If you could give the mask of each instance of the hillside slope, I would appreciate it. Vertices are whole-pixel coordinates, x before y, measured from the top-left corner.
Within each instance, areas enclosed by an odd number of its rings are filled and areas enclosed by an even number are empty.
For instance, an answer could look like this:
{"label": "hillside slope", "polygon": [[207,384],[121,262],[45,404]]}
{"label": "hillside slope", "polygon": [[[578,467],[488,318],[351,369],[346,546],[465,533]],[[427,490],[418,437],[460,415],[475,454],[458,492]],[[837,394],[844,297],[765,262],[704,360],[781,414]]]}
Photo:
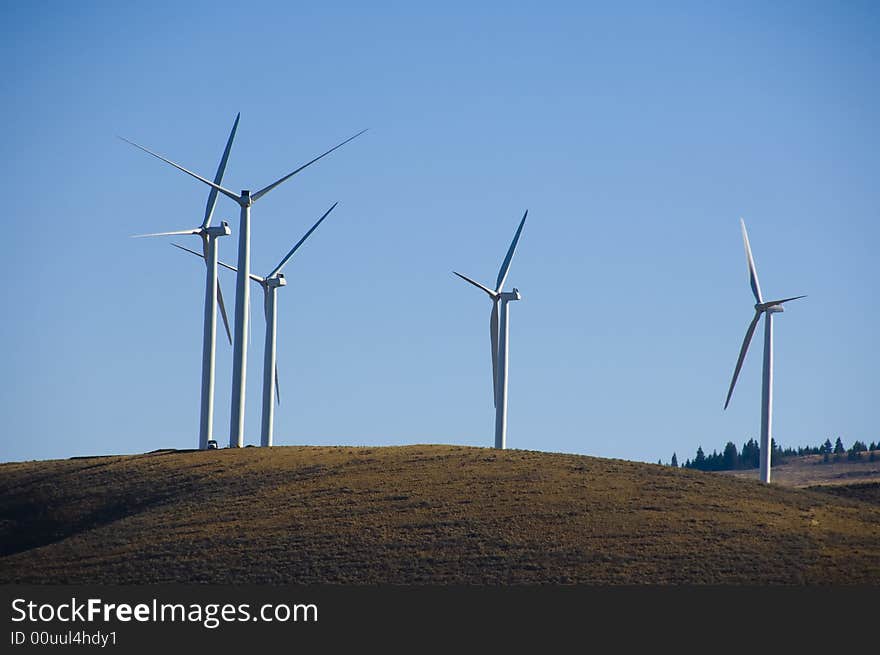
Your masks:
{"label": "hillside slope", "polygon": [[[858,461],[850,461],[844,458],[839,461],[824,463],[822,455],[809,455],[805,456],[787,458],[784,463],[772,466],[772,481],[782,486],[803,488],[811,486],[852,485],[860,483],[880,483],[880,461],[870,461],[866,456]],[[722,471],[719,473],[749,479],[759,480],[759,468],[744,470]]]}
{"label": "hillside slope", "polygon": [[572,455],[445,446],[410,446],[382,448],[310,447],[150,453],[145,455],[2,464],[0,473],[0,582],[57,583],[77,582],[438,583],[493,583],[578,582],[604,584],[677,583],[880,583],[880,506],[863,500],[812,491],[763,486],[748,480],[645,464]]}

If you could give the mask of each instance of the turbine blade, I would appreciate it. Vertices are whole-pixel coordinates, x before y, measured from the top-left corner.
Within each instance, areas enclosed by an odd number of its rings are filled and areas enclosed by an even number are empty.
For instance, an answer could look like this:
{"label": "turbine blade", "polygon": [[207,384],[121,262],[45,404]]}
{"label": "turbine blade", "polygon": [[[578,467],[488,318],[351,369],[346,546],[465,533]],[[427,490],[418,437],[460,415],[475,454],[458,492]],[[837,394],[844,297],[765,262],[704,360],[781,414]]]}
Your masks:
{"label": "turbine blade", "polygon": [[271,273],[270,273],[265,277],[270,278],[280,272],[296,251],[299,248],[321,223],[333,210],[337,206],[338,201],[331,206],[292,248]]}
{"label": "turbine blade", "polygon": [[[231,334],[220,284],[219,279],[217,281],[217,292],[218,310],[221,316],[229,340],[230,346],[232,343]],[[206,269],[208,268],[207,254],[208,246],[208,237],[202,233],[203,252],[202,256],[205,261]]]}
{"label": "turbine blade", "polygon": [[190,253],[200,258],[204,259],[204,255],[194,250],[176,243],[171,243],[171,245],[177,248]]}
{"label": "turbine blade", "polygon": [[[277,362],[275,363],[274,378],[274,383],[276,399],[277,404],[280,405],[280,395],[279,380]],[[264,296],[263,295],[264,303],[264,316],[267,323],[266,328],[268,331],[269,327],[268,322],[269,318],[268,313],[268,294],[267,287],[263,286]]]}
{"label": "turbine blade", "polygon": [[[225,171],[235,134],[236,133],[240,117],[240,112],[236,117],[223,154],[214,179],[215,185],[220,185]],[[202,227],[205,228],[209,225],[215,208],[218,190],[216,188],[212,188],[209,195]]]}
{"label": "turbine blade", "polygon": [[457,272],[453,271],[454,274],[473,285],[480,289],[484,291],[492,298],[496,298],[498,294],[494,291],[483,285],[464,275]]}
{"label": "turbine blade", "polygon": [[806,297],[806,295],[799,295],[801,296],[792,297],[779,300],[768,301],[762,304],[764,307],[768,307],[776,305],[781,305],[785,303],[793,300],[800,299]]}
{"label": "turbine blade", "polygon": [[352,136],[315,158],[288,174],[264,188],[250,195],[252,202],[256,202],[260,198],[276,187],[314,163],[367,131],[366,129]]}
{"label": "turbine blade", "polygon": [[528,210],[526,210],[516,231],[515,235],[499,271],[496,283],[496,292],[500,293],[506,279],[512,259],[528,213]]}
{"label": "turbine blade", "polygon": [[196,235],[200,234],[200,228],[195,229],[174,231],[155,233],[132,235],[131,234],[131,238],[140,238],[151,237],[166,236],[189,235]]}
{"label": "turbine blade", "polygon": [[741,218],[742,235],[745,248],[750,279],[750,285],[754,296],[758,304],[763,303],[762,296],[759,284],[757,272],[752,254],[744,220]]}
{"label": "turbine blade", "polygon": [[[196,251],[176,243],[171,243],[172,246],[190,253],[196,256],[204,259],[204,255]],[[218,260],[218,265],[231,271],[235,272],[239,271],[236,267]],[[258,283],[262,283],[265,279],[255,274],[249,274],[250,279]]]}
{"label": "turbine blade", "polygon": [[490,332],[491,344],[492,364],[493,386],[493,406],[497,407],[498,389],[497,363],[498,357],[499,321],[499,313],[498,302],[494,301],[490,321]]}
{"label": "turbine blade", "polygon": [[218,279],[217,291],[218,305],[230,345],[232,345],[231,331],[221,289],[220,284]]}
{"label": "turbine blade", "polygon": [[240,196],[205,178],[148,149],[121,136],[119,138],[124,141],[165,162],[183,172],[204,183],[235,201],[239,203]]}
{"label": "turbine blade", "polygon": [[751,340],[761,315],[761,311],[756,311],[755,315],[748,327],[738,358],[724,406],[725,410],[729,403],[731,397],[747,351]]}

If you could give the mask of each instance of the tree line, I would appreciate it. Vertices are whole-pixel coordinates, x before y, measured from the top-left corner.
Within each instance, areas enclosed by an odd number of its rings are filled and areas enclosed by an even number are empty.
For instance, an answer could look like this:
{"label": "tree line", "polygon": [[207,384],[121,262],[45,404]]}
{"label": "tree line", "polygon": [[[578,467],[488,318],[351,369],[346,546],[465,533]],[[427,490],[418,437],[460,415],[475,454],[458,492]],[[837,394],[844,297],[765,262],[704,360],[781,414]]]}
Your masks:
{"label": "tree line", "polygon": [[[782,449],[776,444],[775,440],[771,440],[771,465],[775,466],[783,463],[791,457],[810,455],[822,455],[824,463],[838,462],[843,460],[856,461],[861,460],[863,451],[869,453],[867,459],[873,462],[880,458],[880,443],[871,442],[870,444],[856,440],[849,449],[845,448],[841,438],[839,436],[833,445],[828,438],[822,445]],[[687,459],[681,467],[706,471],[718,471],[760,468],[760,447],[756,439],[749,439],[739,450],[732,440],[728,442],[722,452],[714,450],[711,455],[707,455],[700,445],[693,459]],[[677,454],[673,453],[669,465],[679,467]]]}

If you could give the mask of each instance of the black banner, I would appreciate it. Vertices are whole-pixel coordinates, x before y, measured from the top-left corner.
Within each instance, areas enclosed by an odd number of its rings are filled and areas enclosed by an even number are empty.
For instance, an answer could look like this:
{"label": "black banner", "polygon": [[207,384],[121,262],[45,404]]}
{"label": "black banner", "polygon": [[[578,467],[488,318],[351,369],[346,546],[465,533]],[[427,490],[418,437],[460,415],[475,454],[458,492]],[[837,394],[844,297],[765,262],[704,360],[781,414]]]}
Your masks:
{"label": "black banner", "polygon": [[183,651],[244,653],[274,645],[287,652],[306,647],[329,653],[345,646],[379,648],[395,645],[406,650],[433,650],[438,646],[469,651],[478,644],[493,646],[534,644],[562,651],[565,644],[597,645],[611,639],[616,645],[698,643],[718,645],[741,638],[744,646],[761,633],[787,646],[800,642],[814,646],[824,641],[838,648],[848,640],[871,634],[868,626],[875,625],[879,588],[708,588],[686,587],[603,588],[571,586],[499,587],[410,587],[148,585],[140,586],[1,586],[5,632],[1,651],[11,653],[62,649],[126,653]]}

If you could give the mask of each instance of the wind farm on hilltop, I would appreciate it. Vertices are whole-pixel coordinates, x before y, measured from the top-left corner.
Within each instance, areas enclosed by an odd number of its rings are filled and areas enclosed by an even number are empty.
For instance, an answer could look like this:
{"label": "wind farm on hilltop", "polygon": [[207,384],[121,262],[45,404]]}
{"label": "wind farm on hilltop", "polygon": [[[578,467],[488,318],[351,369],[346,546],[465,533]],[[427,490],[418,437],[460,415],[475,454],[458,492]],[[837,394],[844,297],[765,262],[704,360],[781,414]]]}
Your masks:
{"label": "wind farm on hilltop", "polygon": [[0,387],[0,584],[129,583],[751,585],[880,585],[880,433],[877,428],[880,244],[880,138],[874,110],[880,102],[880,7],[867,3],[690,3],[684,12],[659,3],[393,4],[304,5],[269,0],[243,17],[240,6],[87,2],[52,7],[11,2],[6,13],[3,124],[4,233],[0,243],[3,383]]}
{"label": "wind farm on hilltop", "polygon": [[[256,192],[227,190],[224,179],[241,118],[235,117],[213,179],[208,179],[134,142],[127,142],[210,187],[201,223],[192,228],[136,235],[140,237],[199,236],[200,250],[172,241],[171,246],[202,259],[205,267],[199,426],[193,450],[157,449],[144,454],[0,464],[0,512],[11,519],[0,523],[0,582],[109,583],[203,582],[388,583],[793,584],[880,583],[880,469],[866,460],[841,472],[787,464],[780,483],[771,487],[773,392],[773,317],[798,296],[765,301],[743,218],[740,222],[755,312],[741,347],[724,404],[727,410],[759,320],[765,318],[760,440],[753,447],[760,459],[759,485],[745,472],[728,475],[580,455],[509,448],[508,427],[510,364],[510,303],[523,300],[518,287],[505,288],[529,213],[523,212],[491,287],[455,270],[454,275],[488,295],[492,304],[489,325],[495,436],[481,448],[444,445],[358,447],[276,446],[275,411],[281,399],[278,358],[279,336],[288,362],[297,363],[310,344],[288,339],[278,319],[278,290],[289,284],[283,270],[340,202],[334,201],[264,276],[252,272],[250,207],[272,190],[365,132],[360,131]],[[250,281],[261,286],[265,321],[259,450],[245,451],[246,375],[251,326]],[[215,388],[218,314],[233,348],[228,448],[218,448],[214,425],[215,405],[226,397]],[[236,275],[234,321],[230,329],[218,270]],[[239,205],[239,224],[212,223],[221,195]],[[220,237],[237,235],[239,256],[233,265],[219,258]],[[338,316],[303,314],[303,321],[341,321],[347,308],[341,302]],[[323,272],[311,270],[295,277],[322,286]],[[293,365],[288,375],[306,380],[315,372]],[[360,364],[351,362],[338,376],[349,376]],[[528,336],[545,343],[554,334]],[[552,315],[564,317],[566,307],[555,307]],[[539,212],[534,231],[544,230]],[[529,373],[521,366],[513,379]]]}

